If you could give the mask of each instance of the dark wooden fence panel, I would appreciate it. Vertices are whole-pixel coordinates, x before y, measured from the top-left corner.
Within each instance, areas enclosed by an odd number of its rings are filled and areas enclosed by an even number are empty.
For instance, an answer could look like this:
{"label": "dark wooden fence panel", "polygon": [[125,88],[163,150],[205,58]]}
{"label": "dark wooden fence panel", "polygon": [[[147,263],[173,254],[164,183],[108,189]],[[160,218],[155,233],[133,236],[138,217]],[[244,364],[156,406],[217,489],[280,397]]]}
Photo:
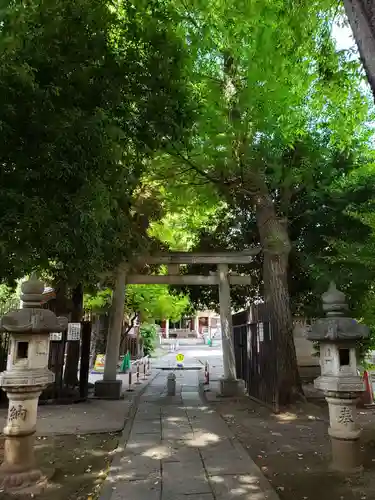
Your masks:
{"label": "dark wooden fence panel", "polygon": [[85,400],[88,396],[89,384],[90,358],[91,335],[92,331],[92,325],[91,321],[84,321],[82,324],[81,347],[80,374],[79,380],[79,384],[80,398]]}
{"label": "dark wooden fence panel", "polygon": [[279,411],[279,404],[277,378],[277,361],[275,340],[272,335],[271,326],[269,322],[265,322],[238,324],[240,319],[245,320],[246,316],[239,317],[238,315],[234,315],[233,320],[233,326],[234,344],[236,363],[237,377],[244,380],[246,386],[247,394],[254,399],[272,408],[275,412]]}
{"label": "dark wooden fence panel", "polygon": [[242,325],[237,325],[234,329],[234,345],[236,366],[236,370],[237,378],[247,381],[247,367],[248,363],[247,358],[248,355],[247,350],[247,325],[246,324]]}
{"label": "dark wooden fence panel", "polygon": [[[138,355],[137,337],[135,336],[126,336],[124,340],[124,353],[125,353],[129,352],[132,359],[136,359]],[[140,349],[142,349],[142,346],[140,346]]]}

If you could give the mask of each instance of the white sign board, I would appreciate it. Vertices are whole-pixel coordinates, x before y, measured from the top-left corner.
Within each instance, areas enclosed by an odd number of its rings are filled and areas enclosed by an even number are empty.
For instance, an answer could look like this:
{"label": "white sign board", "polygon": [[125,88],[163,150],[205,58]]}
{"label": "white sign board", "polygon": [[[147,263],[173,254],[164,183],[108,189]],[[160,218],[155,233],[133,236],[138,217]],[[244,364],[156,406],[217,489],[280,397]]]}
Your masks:
{"label": "white sign board", "polygon": [[68,323],[68,327],[67,340],[70,341],[80,341],[81,337],[81,323]]}
{"label": "white sign board", "polygon": [[53,332],[51,333],[50,334],[50,341],[61,341],[62,339],[62,333],[60,332]]}

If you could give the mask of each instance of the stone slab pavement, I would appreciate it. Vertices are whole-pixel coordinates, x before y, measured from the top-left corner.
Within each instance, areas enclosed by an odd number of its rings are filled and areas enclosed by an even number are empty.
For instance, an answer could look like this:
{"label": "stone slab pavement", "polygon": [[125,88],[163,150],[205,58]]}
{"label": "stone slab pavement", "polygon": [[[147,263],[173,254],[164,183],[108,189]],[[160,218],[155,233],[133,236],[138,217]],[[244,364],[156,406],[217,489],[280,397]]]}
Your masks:
{"label": "stone slab pavement", "polygon": [[[135,380],[133,378],[133,392],[127,392],[128,386],[126,375],[117,378],[123,379],[123,391],[124,399],[115,401],[111,400],[101,400],[93,398],[83,403],[68,405],[40,405],[38,409],[37,432],[38,436],[77,434],[88,434],[118,432],[123,430],[129,415],[134,399],[137,395],[150,381],[157,374],[157,370],[152,370],[145,380],[142,372],[140,376],[140,384],[134,384]],[[3,429],[6,424],[7,414],[7,408],[0,408],[0,429]]]}
{"label": "stone slab pavement", "polygon": [[100,495],[99,500],[118,500],[122,499],[143,500],[280,500],[259,469],[231,433],[226,424],[215,411],[202,402],[199,392],[197,371],[176,371],[177,389],[175,396],[167,396],[166,391],[167,372],[163,371],[159,373],[141,396],[135,416],[124,429],[123,439],[115,453],[111,468]]}

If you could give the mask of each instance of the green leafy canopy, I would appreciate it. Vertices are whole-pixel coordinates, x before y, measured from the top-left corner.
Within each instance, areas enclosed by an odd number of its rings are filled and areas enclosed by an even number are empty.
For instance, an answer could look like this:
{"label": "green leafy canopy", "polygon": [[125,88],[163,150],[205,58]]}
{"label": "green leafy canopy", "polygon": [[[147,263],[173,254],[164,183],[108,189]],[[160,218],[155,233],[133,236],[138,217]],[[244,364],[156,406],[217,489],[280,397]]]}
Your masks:
{"label": "green leafy canopy", "polygon": [[183,75],[184,43],[176,32],[173,9],[169,2],[121,1],[48,0],[28,2],[27,9],[22,1],[11,2],[1,11],[0,48],[0,223],[0,275],[6,279],[17,276],[34,267],[50,268],[51,273],[73,281],[97,281],[98,275],[149,244],[144,227],[140,225],[135,206],[134,193],[151,156],[167,140],[177,140],[190,121],[190,110]]}

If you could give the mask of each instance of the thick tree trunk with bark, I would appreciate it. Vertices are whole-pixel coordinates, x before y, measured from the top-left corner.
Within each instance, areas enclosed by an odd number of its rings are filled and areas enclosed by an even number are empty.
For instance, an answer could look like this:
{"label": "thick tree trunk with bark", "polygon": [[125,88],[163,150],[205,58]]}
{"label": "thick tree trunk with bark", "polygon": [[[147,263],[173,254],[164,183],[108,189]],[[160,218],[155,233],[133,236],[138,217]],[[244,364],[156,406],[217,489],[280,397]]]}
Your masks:
{"label": "thick tree trunk with bark", "polygon": [[122,355],[126,354],[127,348],[126,344],[126,340],[130,331],[134,326],[137,317],[136,313],[131,317],[128,316],[125,322],[124,322],[121,336],[120,349],[120,355]]}
{"label": "thick tree trunk with bark", "polygon": [[[67,352],[64,376],[64,384],[70,387],[75,387],[78,383],[78,369],[80,354],[80,341],[68,341],[67,346]],[[73,289],[72,296],[72,303],[71,322],[80,323],[83,317],[83,287],[81,283]]]}
{"label": "thick tree trunk with bark", "polygon": [[100,317],[98,314],[94,314],[92,318],[92,332],[90,350],[90,368],[91,370],[94,366],[97,352],[97,346],[99,341],[100,333]]}
{"label": "thick tree trunk with bark", "polygon": [[[50,342],[50,358],[51,362],[50,369],[55,373],[55,381],[54,388],[61,388],[63,379],[64,351],[64,341],[60,342]],[[53,304],[53,310],[57,316],[63,316],[69,319],[70,307],[70,302],[67,296],[68,287],[67,282],[63,280],[58,280],[53,286],[55,293],[55,298]],[[58,397],[58,393],[56,392],[54,397]]]}
{"label": "thick tree trunk with bark", "polygon": [[104,354],[106,350],[106,344],[108,335],[109,327],[109,314],[107,313],[105,314],[101,314],[100,316],[100,320],[99,335],[97,339],[96,349],[95,354]]}
{"label": "thick tree trunk with bark", "polygon": [[344,0],[345,9],[358,47],[361,59],[365,69],[365,70],[375,99],[375,0]]}
{"label": "thick tree trunk with bark", "polygon": [[263,276],[265,301],[270,312],[271,334],[275,340],[277,363],[277,377],[279,405],[287,405],[303,396],[302,388],[298,370],[296,354],[293,336],[293,322],[290,307],[290,301],[288,287],[288,263],[291,246],[286,224],[277,217],[273,203],[269,196],[265,194],[256,198],[256,206],[257,225],[263,252]]}

